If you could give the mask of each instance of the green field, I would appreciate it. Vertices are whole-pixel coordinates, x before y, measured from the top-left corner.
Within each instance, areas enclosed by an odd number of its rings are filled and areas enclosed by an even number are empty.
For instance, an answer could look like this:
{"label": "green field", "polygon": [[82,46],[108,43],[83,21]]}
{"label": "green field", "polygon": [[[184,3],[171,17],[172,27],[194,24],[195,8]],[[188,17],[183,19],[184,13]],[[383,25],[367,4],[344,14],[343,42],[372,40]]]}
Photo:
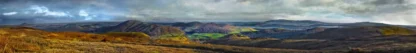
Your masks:
{"label": "green field", "polygon": [[194,39],[218,39],[225,36],[227,34],[215,33],[195,33],[187,36],[189,37],[187,38]]}

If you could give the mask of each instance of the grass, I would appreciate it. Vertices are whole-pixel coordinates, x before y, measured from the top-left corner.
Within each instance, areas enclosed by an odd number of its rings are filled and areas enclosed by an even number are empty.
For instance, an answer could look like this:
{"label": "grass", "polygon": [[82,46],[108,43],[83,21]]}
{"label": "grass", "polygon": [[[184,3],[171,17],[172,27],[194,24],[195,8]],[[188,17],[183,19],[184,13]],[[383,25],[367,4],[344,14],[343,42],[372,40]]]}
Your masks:
{"label": "grass", "polygon": [[191,49],[177,48],[166,47],[156,46],[141,45],[133,44],[123,44],[117,43],[99,42],[83,42],[71,41],[59,40],[55,40],[49,45],[45,47],[47,47],[46,51],[51,50],[57,50],[58,48],[58,51],[63,50],[71,50],[83,52],[88,53],[130,53],[134,52],[141,53],[191,53],[195,52]]}
{"label": "grass", "polygon": [[181,33],[179,34],[175,34],[163,35],[152,39],[153,41],[153,43],[190,43],[190,40],[185,36],[186,35]]}
{"label": "grass", "polygon": [[[47,32],[33,29],[21,28],[15,29],[17,28],[0,28],[0,52],[3,53],[56,53],[60,52],[69,53],[134,53],[188,53],[195,53],[194,49],[178,48],[168,47],[158,46],[154,46],[137,44],[122,42],[115,42],[101,41],[109,37],[116,38],[122,38],[123,41],[130,41],[135,42],[135,38],[140,37],[147,37],[145,36],[141,36],[144,34],[140,33],[108,33],[107,35],[93,34],[74,32]],[[123,38],[132,38],[131,40],[127,40]],[[142,35],[137,35],[137,34],[141,34]]]}
{"label": "grass", "polygon": [[189,37],[187,38],[194,39],[218,39],[225,36],[225,34],[217,33],[195,33],[187,36]]}
{"label": "grass", "polygon": [[140,32],[112,32],[104,34],[107,35],[104,39],[103,41],[112,42],[122,42],[137,43],[149,43],[150,41],[150,36],[144,33]]}
{"label": "grass", "polygon": [[157,46],[175,47],[180,48],[189,48],[200,49],[216,51],[220,51],[226,53],[345,53],[345,51],[326,51],[320,50],[322,51],[314,50],[300,50],[284,49],[268,48],[263,48],[247,47],[231,46],[225,45],[221,45],[205,44],[154,44]]}
{"label": "grass", "polygon": [[235,33],[248,32],[259,31],[253,28],[245,27],[241,27],[243,28],[237,28],[231,29],[231,33],[230,31],[231,34]]}
{"label": "grass", "polygon": [[382,32],[380,33],[387,36],[392,35],[410,35],[414,34],[414,31],[412,30],[400,27],[392,26],[385,26],[381,27],[377,27],[380,28],[379,32]]}
{"label": "grass", "polygon": [[[188,35],[188,38],[193,39],[197,39],[197,40],[201,39],[206,40],[216,40],[223,37],[227,35],[227,34],[221,33],[196,33]],[[232,31],[229,33],[228,34],[237,34],[241,32],[248,32],[257,31],[257,30],[253,28],[244,27],[242,28],[233,28],[229,29]]]}
{"label": "grass", "polygon": [[416,53],[416,48],[404,49],[397,49],[383,50],[367,50],[359,48],[356,48],[349,50],[348,53]]}
{"label": "grass", "polygon": [[8,48],[6,47],[8,42],[8,38],[4,36],[0,36],[0,51],[2,51],[4,52],[0,52],[1,53],[6,53],[4,51],[5,51],[7,50],[4,50]]}
{"label": "grass", "polygon": [[240,34],[228,34],[230,35],[226,35],[226,36],[221,38],[221,39],[230,40],[249,40],[250,38],[250,37]]}

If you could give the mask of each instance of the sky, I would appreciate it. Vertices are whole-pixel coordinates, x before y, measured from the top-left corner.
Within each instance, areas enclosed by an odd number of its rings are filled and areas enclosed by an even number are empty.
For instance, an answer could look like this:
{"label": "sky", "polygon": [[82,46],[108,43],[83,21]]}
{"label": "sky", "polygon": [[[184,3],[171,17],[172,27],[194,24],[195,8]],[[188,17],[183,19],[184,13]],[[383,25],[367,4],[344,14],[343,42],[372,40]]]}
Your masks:
{"label": "sky", "polygon": [[262,21],[282,19],[293,20],[312,20],[325,22],[338,23],[368,22],[375,22],[400,25],[416,25],[416,8],[416,1],[412,0],[0,0],[0,20],[3,24],[28,23],[69,22],[98,21],[119,21],[131,19],[152,22],[189,22],[193,21],[212,22],[241,22]]}

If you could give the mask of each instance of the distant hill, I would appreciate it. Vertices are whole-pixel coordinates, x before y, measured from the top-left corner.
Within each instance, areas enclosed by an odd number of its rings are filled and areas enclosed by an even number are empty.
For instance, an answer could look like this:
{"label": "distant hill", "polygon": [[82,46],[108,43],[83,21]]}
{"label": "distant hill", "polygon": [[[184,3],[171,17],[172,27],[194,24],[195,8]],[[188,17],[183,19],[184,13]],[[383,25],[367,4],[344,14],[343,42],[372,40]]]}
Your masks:
{"label": "distant hill", "polygon": [[313,28],[305,30],[293,30],[281,29],[277,28],[271,29],[259,29],[259,31],[247,32],[243,32],[240,34],[243,34],[253,38],[278,38],[282,39],[294,37],[303,36],[303,35],[315,33],[324,31],[328,28],[317,27],[315,28]]}
{"label": "distant hill", "polygon": [[368,26],[392,26],[387,24],[381,23],[367,22],[359,22],[357,23],[349,23],[341,25],[342,26],[351,27],[355,27]]}
{"label": "distant hill", "polygon": [[194,33],[230,33],[232,30],[233,28],[234,30],[235,26],[227,25],[223,25],[212,23],[205,23],[207,24],[198,25],[200,26],[195,26],[196,28],[190,32]]}
{"label": "distant hill", "polygon": [[109,27],[107,27],[99,29],[98,30],[97,32],[143,32],[148,34],[152,36],[158,36],[174,34],[183,34],[184,32],[178,28],[173,27],[169,26],[158,25],[154,24],[150,24],[143,22],[135,20],[129,20],[124,22],[123,22],[115,26]]}
{"label": "distant hill", "polygon": [[261,26],[266,26],[281,25],[296,26],[309,26],[323,24],[329,24],[327,23],[318,21],[304,20],[268,20],[270,21],[266,21],[261,24],[258,25]]}
{"label": "distant hill", "polygon": [[363,27],[358,27],[342,28],[338,28],[326,29],[325,31],[311,34],[307,35],[301,38],[304,39],[344,39],[355,39],[368,38],[378,36],[384,36],[401,35],[414,35],[415,33],[415,31],[405,28],[404,28],[397,26],[361,26]]}
{"label": "distant hill", "polygon": [[260,24],[260,26],[275,25],[286,25],[301,26],[309,26],[317,24],[324,24],[324,22],[317,21],[305,20],[271,20],[267,21],[262,24]]}
{"label": "distant hill", "polygon": [[[223,24],[213,23],[209,23],[193,22],[186,23],[180,22],[176,22],[178,23],[173,23],[169,24],[171,26],[178,27],[180,28],[189,34],[196,33],[221,33],[226,34],[234,32],[241,30],[239,30],[243,28],[239,28],[235,26],[228,24]],[[168,24],[164,24],[167,25],[168,25]]]}
{"label": "distant hill", "polygon": [[337,27],[342,23],[329,23],[317,21],[305,20],[268,20],[270,21],[263,22],[259,24],[255,25],[255,27],[273,28],[282,28],[292,30],[302,30],[309,29],[317,27]]}
{"label": "distant hill", "polygon": [[104,27],[96,30],[94,32],[102,33],[115,32],[143,32],[149,35],[150,37],[158,39],[163,39],[165,41],[174,41],[187,42],[188,40],[189,39],[185,36],[185,32],[180,29],[176,27],[160,25],[145,23],[140,21],[134,20],[129,20],[124,22],[123,22],[115,26],[108,27]]}
{"label": "distant hill", "polygon": [[51,31],[70,31],[85,32],[93,31],[93,30],[104,27],[114,26],[120,23],[118,22],[81,22],[77,23],[57,23],[41,24],[32,24],[24,23],[18,26],[23,26],[37,28],[42,30]]}
{"label": "distant hill", "polygon": [[[312,32],[299,36],[294,36],[290,38],[282,39],[272,39],[265,37],[261,38],[257,38],[249,37],[252,39],[236,40],[218,40],[208,41],[204,43],[219,44],[227,45],[246,46],[254,47],[273,48],[278,48],[295,49],[318,50],[345,50],[347,49],[358,48],[366,51],[360,51],[363,52],[387,52],[385,53],[394,52],[408,52],[412,53],[416,46],[414,46],[416,40],[415,31],[397,26],[363,26],[361,27],[356,27],[336,28],[332,28],[324,29],[320,28],[310,29],[306,31],[308,32]],[[274,35],[279,37],[279,34],[285,34],[283,33],[279,33]],[[270,35],[270,37],[273,37],[273,35]]]}
{"label": "distant hill", "polygon": [[[288,32],[293,32],[290,30],[276,28],[272,28],[274,29],[259,29],[258,31],[248,32],[244,32],[240,33],[243,34],[253,38],[266,38],[264,37],[273,38],[283,38],[281,37],[286,35],[281,35]],[[292,35],[294,35],[293,33]]]}
{"label": "distant hill", "polygon": [[189,27],[196,26],[204,24],[205,23],[197,22],[191,22],[187,23],[183,22],[178,22],[171,24],[172,26],[183,27]]}
{"label": "distant hill", "polygon": [[229,35],[225,35],[225,36],[220,38],[220,40],[244,40],[249,39],[251,38],[245,35],[239,34],[227,34]]}

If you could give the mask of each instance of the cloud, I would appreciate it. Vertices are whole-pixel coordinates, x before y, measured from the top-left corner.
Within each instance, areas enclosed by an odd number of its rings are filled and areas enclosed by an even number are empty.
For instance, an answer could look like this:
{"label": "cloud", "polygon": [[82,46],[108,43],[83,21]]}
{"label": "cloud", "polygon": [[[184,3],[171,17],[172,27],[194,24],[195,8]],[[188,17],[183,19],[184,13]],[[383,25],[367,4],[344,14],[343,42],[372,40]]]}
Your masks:
{"label": "cloud", "polygon": [[399,12],[391,13],[377,15],[372,18],[374,21],[375,22],[385,23],[390,24],[407,25],[416,25],[415,22],[416,24],[416,13],[415,15],[416,10],[415,8],[415,10],[411,10]]}
{"label": "cloud", "polygon": [[[347,23],[354,22],[379,22],[393,24],[398,24],[415,25],[414,11],[416,7],[416,1],[412,0],[29,0],[2,0],[1,3],[2,13],[13,12],[17,12],[15,16],[29,15],[24,18],[30,19],[45,20],[58,20],[58,23],[62,19],[76,21],[108,21],[132,19],[147,21],[161,21],[165,22],[182,21],[207,21],[205,20],[214,21],[263,21],[277,19],[306,20],[315,20],[327,22]],[[36,18],[37,15],[43,16],[49,18]],[[27,15],[32,13],[36,14]]]}
{"label": "cloud", "polygon": [[17,14],[19,12],[6,12],[8,13],[4,13],[2,14],[8,16]]}
{"label": "cloud", "polygon": [[273,18],[275,19],[279,19],[294,20],[311,20],[320,21],[334,23],[350,23],[359,22],[363,22],[370,21],[370,19],[364,18],[359,18],[351,16],[351,17],[343,15],[330,14],[322,15],[317,15],[319,16],[315,15],[308,14],[302,15],[290,15],[284,14],[282,15],[278,15]]}
{"label": "cloud", "polygon": [[35,6],[31,6],[30,9],[35,11],[34,14],[43,14],[43,16],[68,16],[67,13],[62,12],[50,11],[47,7],[43,6],[39,6],[33,5]]}

